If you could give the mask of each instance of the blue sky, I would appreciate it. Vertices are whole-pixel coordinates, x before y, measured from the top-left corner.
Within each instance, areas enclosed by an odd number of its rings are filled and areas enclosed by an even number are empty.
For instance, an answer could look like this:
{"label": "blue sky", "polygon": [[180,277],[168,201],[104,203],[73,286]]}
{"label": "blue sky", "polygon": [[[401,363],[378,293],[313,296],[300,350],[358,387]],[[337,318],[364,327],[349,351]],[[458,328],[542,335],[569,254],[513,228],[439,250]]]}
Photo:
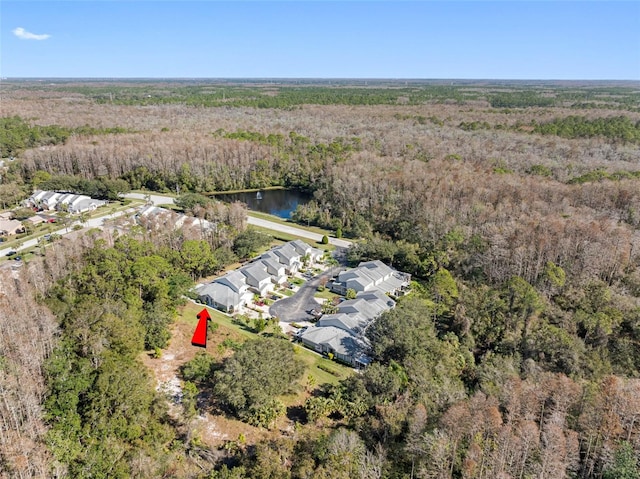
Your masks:
{"label": "blue sky", "polygon": [[0,5],[0,75],[4,77],[116,77],[235,78],[241,77],[276,78],[381,78],[600,79],[640,79],[640,1],[632,1],[429,1],[342,1],[291,1],[287,2],[253,1],[59,1],[1,0]]}

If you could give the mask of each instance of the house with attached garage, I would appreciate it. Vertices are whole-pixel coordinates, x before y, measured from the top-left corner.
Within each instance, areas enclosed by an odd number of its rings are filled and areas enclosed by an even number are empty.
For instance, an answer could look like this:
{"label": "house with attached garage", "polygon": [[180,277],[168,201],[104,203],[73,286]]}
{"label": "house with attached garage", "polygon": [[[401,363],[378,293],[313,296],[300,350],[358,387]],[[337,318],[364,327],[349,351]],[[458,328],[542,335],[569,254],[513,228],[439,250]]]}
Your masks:
{"label": "house with attached garage", "polygon": [[277,247],[262,255],[261,259],[272,259],[277,261],[285,267],[285,272],[288,274],[293,274],[298,271],[302,263],[300,253],[289,243],[285,243],[284,245]]}
{"label": "house with attached garage", "polygon": [[210,283],[200,286],[196,291],[201,301],[214,308],[230,314],[238,311],[252,299],[253,293],[249,290],[249,286],[245,280],[246,277],[239,271],[232,271],[215,280]]}
{"label": "house with attached garage", "polygon": [[335,359],[355,367],[360,368],[366,367],[370,363],[370,359],[366,354],[369,347],[369,343],[365,337],[353,335],[351,332],[334,326],[320,327],[313,326],[307,329],[299,338],[304,345],[320,353],[331,354]]}
{"label": "house with attached garage", "polygon": [[106,201],[94,199],[88,196],[71,193],[62,193],[58,192],[37,190],[25,202],[25,206],[32,207],[37,207],[44,210],[65,210],[72,214],[77,214],[94,210],[99,207],[105,205]]}
{"label": "house with attached garage", "polygon": [[332,291],[344,295],[348,289],[353,289],[356,293],[375,290],[381,291],[393,297],[397,297],[405,295],[409,290],[411,275],[407,273],[400,272],[392,268],[377,259],[373,261],[362,262],[355,268],[341,272],[331,286]]}
{"label": "house with attached garage", "polygon": [[256,260],[205,285],[200,285],[196,289],[199,298],[203,303],[230,314],[238,311],[251,301],[254,293],[264,297],[274,290],[275,286],[287,282],[287,274],[293,274],[298,270],[301,264],[301,253],[308,254],[317,262],[321,256],[322,251],[313,248],[301,241],[286,243],[271,250],[261,256]]}
{"label": "house with attached garage", "polygon": [[257,261],[243,267],[239,271],[245,276],[245,280],[249,287],[261,296],[265,296],[274,289],[274,283],[272,280],[272,276],[268,273],[266,265],[261,261]]}
{"label": "house with attached garage", "polygon": [[287,276],[285,266],[275,259],[270,257],[263,257],[260,261],[264,264],[267,272],[271,277],[272,282],[277,285],[280,285],[287,281]]}
{"label": "house with attached garage", "polygon": [[11,236],[20,233],[24,232],[24,228],[21,222],[16,220],[6,220],[2,219],[4,220],[0,220],[0,236]]}
{"label": "house with attached garage", "polygon": [[313,264],[321,260],[324,255],[324,251],[317,248],[314,248],[309,245],[301,240],[295,240],[288,243],[299,253],[301,257],[303,262],[306,257],[309,263],[309,264]]}
{"label": "house with attached garage", "polygon": [[318,322],[297,336],[304,345],[320,353],[330,355],[341,361],[356,367],[365,367],[370,361],[367,355],[369,344],[365,334],[368,327],[384,312],[395,307],[395,301],[379,290],[359,293],[355,299],[344,301],[340,304],[336,313],[322,316]]}

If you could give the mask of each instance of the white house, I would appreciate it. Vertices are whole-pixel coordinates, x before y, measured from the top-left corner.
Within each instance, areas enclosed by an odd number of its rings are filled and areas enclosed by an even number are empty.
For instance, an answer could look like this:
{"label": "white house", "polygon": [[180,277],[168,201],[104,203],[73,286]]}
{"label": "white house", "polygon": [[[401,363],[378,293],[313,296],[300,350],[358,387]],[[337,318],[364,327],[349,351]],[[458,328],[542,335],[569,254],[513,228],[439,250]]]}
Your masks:
{"label": "white house", "polygon": [[315,326],[310,327],[299,336],[303,344],[320,353],[333,354],[337,359],[357,367],[361,367],[369,363],[367,355],[368,341],[365,335],[367,328],[384,312],[394,307],[396,302],[380,291],[371,291],[358,294],[355,299],[344,301],[339,305],[337,313],[322,316]]}
{"label": "white house", "polygon": [[408,290],[410,282],[410,274],[399,272],[378,260],[373,261],[362,262],[355,268],[340,273],[337,280],[332,284],[332,290],[341,294],[345,294],[348,289],[353,289],[356,293],[375,290],[378,290],[396,297],[404,295]]}
{"label": "white house", "polygon": [[39,207],[45,210],[62,209],[66,209],[69,213],[76,214],[94,210],[98,207],[106,204],[106,201],[93,199],[88,196],[69,193],[61,193],[49,191],[36,190],[25,203],[28,206]]}
{"label": "white house", "polygon": [[364,367],[370,363],[370,359],[366,354],[369,344],[366,338],[355,336],[349,332],[340,328],[329,326],[327,327],[310,327],[300,338],[301,342],[306,346],[319,353],[332,354],[336,359],[353,366],[360,368]]}
{"label": "white house", "polygon": [[261,261],[257,261],[255,262],[243,267],[239,270],[245,277],[245,282],[256,292],[262,296],[266,296],[269,292],[273,290],[274,286],[271,275],[267,272],[266,265]]}
{"label": "white house", "polygon": [[277,261],[285,267],[285,271],[289,274],[293,274],[298,271],[298,270],[301,265],[301,256],[291,244],[292,243],[285,243],[284,245],[277,247],[266,253],[260,258],[265,259],[270,258]]}
{"label": "white house", "polygon": [[260,260],[265,266],[267,271],[271,277],[272,283],[279,285],[284,283],[287,279],[286,271],[285,266],[275,259],[268,257],[264,257]]}
{"label": "white house", "polygon": [[307,257],[311,264],[315,263],[321,260],[324,254],[324,251],[312,247],[306,243],[301,240],[295,240],[288,243],[300,254],[302,258]]}
{"label": "white house", "polygon": [[232,271],[206,285],[201,286],[197,291],[200,300],[206,304],[227,313],[234,313],[249,302],[253,295],[248,289],[249,287],[245,280],[245,275],[238,271]]}

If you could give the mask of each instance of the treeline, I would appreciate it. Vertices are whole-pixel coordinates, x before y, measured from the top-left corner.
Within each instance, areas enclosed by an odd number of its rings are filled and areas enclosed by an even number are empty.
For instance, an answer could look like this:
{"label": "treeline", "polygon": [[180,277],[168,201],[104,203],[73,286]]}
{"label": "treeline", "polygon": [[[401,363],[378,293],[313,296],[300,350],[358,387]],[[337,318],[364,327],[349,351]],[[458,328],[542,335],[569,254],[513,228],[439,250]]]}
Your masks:
{"label": "treeline", "polygon": [[71,128],[54,125],[41,126],[39,125],[30,125],[30,123],[18,116],[0,118],[0,134],[1,156],[5,158],[15,156],[26,149],[42,146],[64,144],[71,135],[82,135],[86,136],[131,133],[131,131],[121,127],[105,128],[97,128],[87,125],[75,128]]}
{"label": "treeline", "polygon": [[47,275],[40,271],[30,277],[23,270],[19,273],[4,268],[0,277],[0,477],[50,477],[52,460],[50,452],[43,446],[42,437],[47,428],[42,417],[42,403],[47,391],[44,375],[43,363],[56,346],[58,332],[55,318],[47,308],[36,300],[36,292],[31,285],[35,283],[44,284]]}
{"label": "treeline", "polygon": [[357,87],[341,86],[331,87],[309,86],[285,86],[277,85],[258,87],[242,87],[220,86],[215,87],[207,85],[199,87],[192,86],[172,89],[170,92],[141,87],[123,90],[107,90],[103,88],[93,91],[84,87],[83,92],[92,96],[99,103],[110,103],[122,105],[155,105],[179,103],[197,107],[242,107],[286,109],[306,105],[348,105],[352,106],[373,105],[416,104],[430,101],[453,101],[462,102],[466,99],[478,97],[478,93],[454,87],[442,86],[387,87]]}
{"label": "treeline", "polygon": [[[399,477],[446,478],[541,477],[550,478],[637,478],[640,471],[638,460],[640,428],[636,421],[640,408],[640,381],[607,375],[589,380],[573,378],[562,373],[548,371],[547,365],[514,353],[505,354],[497,349],[476,363],[472,351],[473,339],[447,330],[441,320],[446,311],[456,307],[457,295],[445,273],[426,289],[400,301],[395,309],[386,313],[367,331],[374,361],[364,371],[338,383],[317,388],[304,404],[305,426],[299,425],[295,437],[283,436],[249,446],[241,440],[227,442],[228,456],[225,461],[209,461],[209,478],[297,478],[314,477],[338,479]],[[201,357],[188,366],[191,376],[200,363],[201,377],[213,382],[214,401],[242,405],[251,404],[257,394],[264,419],[274,415],[268,393],[279,378],[277,364],[264,349],[265,365],[252,375],[256,362],[248,358],[269,345],[258,341],[247,343],[218,369]],[[538,315],[530,290],[520,281],[513,281],[504,295],[507,310],[513,318]],[[547,331],[547,341],[561,343],[553,331]],[[251,414],[244,420],[255,421]]]}
{"label": "treeline", "polygon": [[533,131],[538,134],[559,136],[566,138],[589,138],[598,136],[614,140],[636,143],[640,141],[640,121],[634,122],[625,116],[619,116],[607,118],[590,119],[580,116],[567,116],[569,117],[559,118],[552,121],[535,125]]}
{"label": "treeline", "polygon": [[273,186],[284,186],[312,189],[327,164],[344,161],[363,147],[357,137],[335,139],[330,142],[316,142],[292,131],[288,136],[274,134],[268,135],[247,131],[228,133],[223,131],[212,134],[194,134],[172,133],[145,136],[144,140],[136,136],[126,135],[117,139],[105,140],[101,148],[79,144],[69,145],[46,153],[34,151],[12,169],[24,181],[29,182],[39,170],[59,175],[74,175],[84,178],[106,178],[125,180],[131,189],[143,188],[160,192],[209,192]]}
{"label": "treeline", "polygon": [[533,119],[530,125],[524,125],[518,122],[512,126],[501,124],[491,124],[486,121],[464,121],[459,123],[458,127],[465,131],[488,130],[510,130],[535,134],[555,136],[572,139],[579,138],[603,138],[609,140],[630,143],[637,143],[640,139],[640,121],[634,122],[626,116],[590,119],[585,117],[571,115],[563,118],[557,118],[548,122],[537,122]]}
{"label": "treeline", "polygon": [[137,105],[155,105],[182,104],[198,107],[242,107],[286,109],[303,105],[347,105],[351,106],[408,104],[417,105],[428,102],[451,102],[462,103],[485,100],[495,108],[513,108],[546,107],[567,104],[575,108],[586,108],[629,109],[637,111],[638,95],[634,88],[593,86],[527,85],[525,90],[519,85],[512,85],[468,82],[450,85],[427,84],[414,81],[404,83],[398,82],[381,85],[379,81],[360,81],[358,85],[337,81],[330,85],[268,83],[247,85],[235,84],[180,84],[180,82],[121,86],[58,85],[55,90],[72,93],[78,93],[94,99],[98,104]]}
{"label": "treeline", "polygon": [[157,350],[166,347],[169,337],[168,326],[172,322],[176,306],[184,301],[184,296],[192,285],[192,277],[209,274],[221,267],[219,259],[204,240],[183,240],[176,249],[124,236],[116,239],[111,247],[103,240],[98,240],[84,254],[76,271],[60,281],[48,292],[46,302],[59,320],[62,332],[59,342],[46,364],[47,396],[45,402],[45,417],[50,427],[45,438],[50,451],[71,477],[158,477],[175,472],[175,460],[183,454],[175,425],[168,417],[163,398],[157,394],[147,371],[140,363],[139,356],[142,351]]}
{"label": "treeline", "polygon": [[491,96],[489,100],[492,107],[497,108],[516,108],[539,107],[546,107],[554,105],[555,99],[549,96],[533,91],[523,91],[525,92],[502,93]]}
{"label": "treeline", "polygon": [[40,189],[64,192],[70,192],[87,195],[93,198],[102,199],[113,201],[120,199],[119,195],[130,191],[130,186],[126,181],[119,179],[112,180],[106,177],[99,177],[95,179],[89,179],[68,175],[53,176],[41,171],[38,176],[37,180],[37,184]]}

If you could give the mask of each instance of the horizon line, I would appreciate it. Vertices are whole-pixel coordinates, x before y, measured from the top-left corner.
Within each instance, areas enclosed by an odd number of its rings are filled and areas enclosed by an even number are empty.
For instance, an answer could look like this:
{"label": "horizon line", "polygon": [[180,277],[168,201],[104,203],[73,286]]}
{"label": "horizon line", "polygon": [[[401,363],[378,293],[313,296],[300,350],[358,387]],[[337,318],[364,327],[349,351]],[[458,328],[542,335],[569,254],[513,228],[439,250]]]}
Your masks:
{"label": "horizon line", "polygon": [[461,77],[457,78],[451,77],[321,77],[303,76],[299,77],[239,76],[187,76],[183,77],[173,76],[56,76],[1,76],[0,81],[30,80],[34,81],[57,80],[172,80],[187,81],[210,80],[226,81],[233,80],[276,81],[298,81],[302,80],[333,81],[432,81],[509,81],[521,82],[525,81],[540,82],[544,81],[557,82],[635,82],[640,83],[640,78],[634,79],[601,78],[597,79],[571,78],[503,78]]}

